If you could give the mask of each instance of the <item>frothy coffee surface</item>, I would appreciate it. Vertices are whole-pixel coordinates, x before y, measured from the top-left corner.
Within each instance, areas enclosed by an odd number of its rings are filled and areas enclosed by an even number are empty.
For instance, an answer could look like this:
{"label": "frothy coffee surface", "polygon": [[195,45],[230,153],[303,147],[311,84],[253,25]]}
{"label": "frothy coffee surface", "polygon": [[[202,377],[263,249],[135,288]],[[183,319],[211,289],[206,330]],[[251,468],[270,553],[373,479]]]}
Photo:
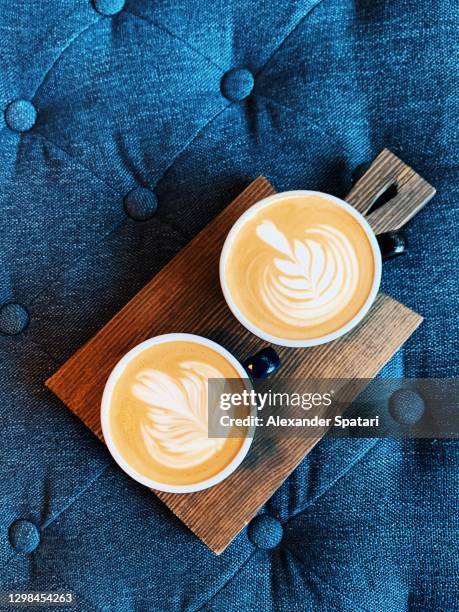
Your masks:
{"label": "frothy coffee surface", "polygon": [[337,331],[356,316],[368,299],[374,279],[374,255],[368,237],[359,223],[350,213],[326,197],[315,196],[287,196],[261,209],[243,224],[233,242],[226,259],[225,276],[230,293],[237,307],[246,318],[264,332],[276,337],[291,340],[315,339]]}
{"label": "frothy coffee surface", "polygon": [[214,439],[208,437],[208,378],[239,379],[241,389],[245,385],[233,365],[212,348],[191,341],[169,341],[147,348],[129,362],[113,391],[109,416],[109,425],[115,445],[126,462],[141,475],[165,484],[176,485],[194,484],[215,476],[232,461],[242,446],[243,438],[233,437]]}

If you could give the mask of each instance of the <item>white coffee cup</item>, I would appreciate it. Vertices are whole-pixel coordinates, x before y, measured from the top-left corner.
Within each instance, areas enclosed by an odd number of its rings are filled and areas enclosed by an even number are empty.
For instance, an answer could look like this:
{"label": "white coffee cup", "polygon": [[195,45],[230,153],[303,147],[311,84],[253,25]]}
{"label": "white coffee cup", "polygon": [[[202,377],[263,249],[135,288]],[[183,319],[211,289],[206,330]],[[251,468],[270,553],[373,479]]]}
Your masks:
{"label": "white coffee cup", "polygon": [[254,431],[254,427],[249,427],[245,438],[239,450],[232,460],[219,472],[212,477],[196,483],[183,485],[167,484],[150,479],[139,473],[126,461],[119,451],[115,443],[111,432],[109,415],[115,386],[125,369],[132,360],[145,350],[153,346],[172,341],[180,341],[196,343],[210,348],[221,355],[236,371],[249,391],[252,387],[247,372],[238,360],[227,350],[218,344],[204,337],[192,334],[180,333],[171,333],[154,337],[141,343],[128,352],[117,364],[111,372],[104,389],[101,405],[101,420],[102,430],[105,442],[112,456],[124,472],[141,484],[157,490],[174,493],[190,493],[206,489],[221,482],[237,469],[247,454],[252,442]]}
{"label": "white coffee cup", "polygon": [[[236,318],[242,325],[256,336],[273,344],[289,347],[310,347],[330,342],[337,339],[355,328],[365,317],[375,300],[379,290],[381,280],[382,266],[381,252],[374,232],[364,217],[353,207],[348,203],[334,196],[316,191],[298,190],[297,191],[281,192],[268,197],[253,205],[238,219],[229,232],[224,243],[221,254],[219,271],[221,288],[225,299],[230,309]],[[257,326],[255,322],[250,320],[243,314],[233,298],[226,279],[225,270],[233,243],[246,222],[251,219],[264,208],[290,197],[322,197],[348,212],[358,223],[366,235],[370,244],[374,262],[373,281],[367,299],[356,315],[335,331],[322,336],[305,339],[293,339],[274,336]]]}

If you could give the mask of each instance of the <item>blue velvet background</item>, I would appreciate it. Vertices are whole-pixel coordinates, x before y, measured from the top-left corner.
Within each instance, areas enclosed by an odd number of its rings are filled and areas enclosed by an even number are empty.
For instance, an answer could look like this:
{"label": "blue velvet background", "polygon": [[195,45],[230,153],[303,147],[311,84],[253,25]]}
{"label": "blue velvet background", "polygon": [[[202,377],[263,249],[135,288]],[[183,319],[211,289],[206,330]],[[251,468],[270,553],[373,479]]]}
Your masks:
{"label": "blue velvet background", "polygon": [[410,254],[385,265],[383,289],[424,315],[426,321],[386,368],[386,375],[426,377],[459,375],[458,175],[459,85],[458,4],[450,0],[292,0],[149,0],[0,0],[0,405],[2,486],[0,492],[0,590],[68,589],[78,594],[80,610],[144,611],[148,610],[423,611],[458,611],[459,541],[459,446],[452,441],[323,440],[267,504],[260,515],[220,557],[215,556],[151,494],[122,474],[99,443],[43,385],[43,381],[105,322],[204,225],[259,173],[267,174],[278,189],[312,188],[343,196],[349,189],[352,170],[388,146],[438,188],[438,195],[409,225]]}

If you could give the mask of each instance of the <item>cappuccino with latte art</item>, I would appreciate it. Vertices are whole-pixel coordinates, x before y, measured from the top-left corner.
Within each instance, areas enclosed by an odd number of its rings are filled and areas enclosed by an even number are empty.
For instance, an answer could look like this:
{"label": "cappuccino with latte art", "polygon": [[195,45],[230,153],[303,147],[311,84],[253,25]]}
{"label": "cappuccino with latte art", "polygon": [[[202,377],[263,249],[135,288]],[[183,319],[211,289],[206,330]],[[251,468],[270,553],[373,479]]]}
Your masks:
{"label": "cappuccino with latte art", "polygon": [[231,473],[242,461],[251,443],[250,431],[246,428],[227,428],[226,437],[209,438],[210,419],[219,420],[220,409],[209,400],[208,381],[213,380],[230,392],[241,392],[250,386],[246,372],[240,363],[224,348],[208,339],[190,334],[166,334],[147,341],[137,346],[118,363],[109,378],[102,398],[101,419],[105,442],[116,461],[130,476],[145,485],[168,492],[194,492],[216,484]]}
{"label": "cappuccino with latte art", "polygon": [[220,272],[222,287],[228,304],[239,321],[255,334],[271,342],[288,346],[310,346],[332,340],[347,332],[361,320],[377,294],[381,271],[381,256],[374,234],[362,216],[348,204],[331,196],[314,192],[288,192],[270,197],[252,207],[240,218],[227,237],[222,254]]}

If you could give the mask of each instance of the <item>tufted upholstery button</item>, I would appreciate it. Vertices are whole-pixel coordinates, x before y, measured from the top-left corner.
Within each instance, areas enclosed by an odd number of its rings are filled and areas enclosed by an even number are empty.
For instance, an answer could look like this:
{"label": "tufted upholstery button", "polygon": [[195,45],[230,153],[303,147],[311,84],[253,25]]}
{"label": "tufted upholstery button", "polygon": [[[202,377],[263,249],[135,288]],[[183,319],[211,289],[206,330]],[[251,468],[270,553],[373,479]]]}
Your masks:
{"label": "tufted upholstery button", "polygon": [[262,549],[271,549],[276,547],[281,542],[283,535],[283,528],[280,522],[275,518],[265,513],[254,518],[250,523],[248,527],[248,537],[255,546]]}
{"label": "tufted upholstery button", "polygon": [[37,116],[37,112],[34,105],[29,100],[15,100],[9,104],[5,111],[5,122],[10,129],[17,132],[25,132],[31,129],[35,124]]}
{"label": "tufted upholstery button", "polygon": [[101,14],[105,16],[110,16],[114,15],[118,13],[123,9],[125,4],[125,0],[93,0],[93,4],[95,9]]}
{"label": "tufted upholstery button", "polygon": [[131,191],[125,196],[124,203],[126,213],[133,219],[139,221],[145,221],[153,217],[156,212],[158,206],[157,197],[150,189],[142,187],[137,187]]}
{"label": "tufted upholstery button", "polygon": [[252,74],[248,69],[242,68],[237,68],[231,70],[224,74],[221,83],[221,90],[223,95],[228,99],[233,102],[242,100],[249,96],[253,89],[254,83],[254,78]]}
{"label": "tufted upholstery button", "polygon": [[29,322],[29,314],[26,308],[20,304],[8,303],[0,307],[0,333],[7,335],[16,335],[23,331],[27,326]]}
{"label": "tufted upholstery button", "polygon": [[389,410],[393,419],[402,425],[412,425],[419,421],[423,415],[425,409],[425,405],[422,397],[417,393],[408,389],[400,389],[393,393],[389,401]]}
{"label": "tufted upholstery button", "polygon": [[11,545],[17,552],[24,553],[29,553],[36,549],[40,542],[40,532],[36,525],[30,521],[21,519],[15,522],[10,526],[9,533],[9,537]]}

